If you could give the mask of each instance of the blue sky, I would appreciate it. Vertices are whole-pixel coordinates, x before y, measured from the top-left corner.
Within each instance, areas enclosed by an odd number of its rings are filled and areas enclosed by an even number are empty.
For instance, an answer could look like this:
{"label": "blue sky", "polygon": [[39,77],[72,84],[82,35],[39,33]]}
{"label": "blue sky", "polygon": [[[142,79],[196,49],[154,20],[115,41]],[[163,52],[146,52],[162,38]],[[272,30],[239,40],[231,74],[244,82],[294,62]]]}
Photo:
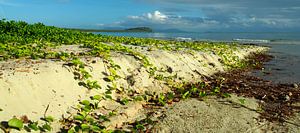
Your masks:
{"label": "blue sky", "polygon": [[50,25],[62,27],[83,28],[111,29],[136,27],[141,26],[147,26],[156,30],[171,29],[177,29],[187,31],[201,32],[212,31],[248,31],[252,32],[279,31],[300,31],[300,0],[225,0],[0,0],[0,17],[10,20],[23,20],[31,23],[40,22]]}

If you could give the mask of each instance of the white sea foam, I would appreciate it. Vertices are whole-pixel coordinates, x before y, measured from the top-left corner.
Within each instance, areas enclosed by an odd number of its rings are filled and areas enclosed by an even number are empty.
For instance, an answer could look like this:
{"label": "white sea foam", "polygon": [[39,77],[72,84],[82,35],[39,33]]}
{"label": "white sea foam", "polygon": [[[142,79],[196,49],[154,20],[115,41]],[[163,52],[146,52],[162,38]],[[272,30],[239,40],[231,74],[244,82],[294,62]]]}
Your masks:
{"label": "white sea foam", "polygon": [[260,43],[269,43],[270,41],[270,40],[256,39],[244,39],[236,38],[238,39],[233,39],[233,41],[242,42],[247,42]]}
{"label": "white sea foam", "polygon": [[175,40],[180,41],[192,41],[192,38],[178,37],[176,37]]}

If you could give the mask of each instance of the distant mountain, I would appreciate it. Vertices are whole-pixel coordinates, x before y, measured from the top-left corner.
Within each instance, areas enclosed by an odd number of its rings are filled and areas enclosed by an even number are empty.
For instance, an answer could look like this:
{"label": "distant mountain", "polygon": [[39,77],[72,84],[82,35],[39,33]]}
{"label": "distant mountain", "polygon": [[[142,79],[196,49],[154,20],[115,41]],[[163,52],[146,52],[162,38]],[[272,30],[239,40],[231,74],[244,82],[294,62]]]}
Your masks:
{"label": "distant mountain", "polygon": [[153,32],[153,30],[151,28],[147,27],[135,27],[137,28],[133,28],[125,29],[125,31],[134,32]]}
{"label": "distant mountain", "polygon": [[153,32],[153,30],[151,28],[147,27],[134,27],[136,28],[121,29],[82,29],[68,28],[66,29],[77,30],[85,32]]}

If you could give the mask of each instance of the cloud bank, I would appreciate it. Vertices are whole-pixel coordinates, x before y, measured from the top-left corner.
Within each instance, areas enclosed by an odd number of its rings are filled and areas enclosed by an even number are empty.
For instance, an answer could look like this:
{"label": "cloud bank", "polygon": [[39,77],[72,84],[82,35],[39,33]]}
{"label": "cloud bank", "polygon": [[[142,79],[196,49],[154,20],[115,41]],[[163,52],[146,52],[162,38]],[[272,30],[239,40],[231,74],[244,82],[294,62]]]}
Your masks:
{"label": "cloud bank", "polygon": [[118,26],[122,27],[139,26],[149,26],[155,29],[174,29],[172,28],[191,31],[209,31],[211,30],[226,31],[288,31],[292,30],[300,31],[300,0],[253,0],[249,1],[243,0],[171,0],[139,0],[147,4],[157,6],[159,5],[159,9],[155,11],[146,13],[136,16],[128,16],[126,20],[118,22]]}

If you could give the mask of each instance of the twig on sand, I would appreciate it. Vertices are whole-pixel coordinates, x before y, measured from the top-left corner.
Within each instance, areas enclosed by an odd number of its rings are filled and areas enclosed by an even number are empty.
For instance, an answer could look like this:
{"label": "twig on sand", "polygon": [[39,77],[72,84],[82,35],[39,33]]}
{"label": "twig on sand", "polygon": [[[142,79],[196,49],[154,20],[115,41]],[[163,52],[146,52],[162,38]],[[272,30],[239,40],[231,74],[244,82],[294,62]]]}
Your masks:
{"label": "twig on sand", "polygon": [[49,103],[46,108],[44,114],[44,118],[46,118],[46,114],[49,108],[50,103]]}

